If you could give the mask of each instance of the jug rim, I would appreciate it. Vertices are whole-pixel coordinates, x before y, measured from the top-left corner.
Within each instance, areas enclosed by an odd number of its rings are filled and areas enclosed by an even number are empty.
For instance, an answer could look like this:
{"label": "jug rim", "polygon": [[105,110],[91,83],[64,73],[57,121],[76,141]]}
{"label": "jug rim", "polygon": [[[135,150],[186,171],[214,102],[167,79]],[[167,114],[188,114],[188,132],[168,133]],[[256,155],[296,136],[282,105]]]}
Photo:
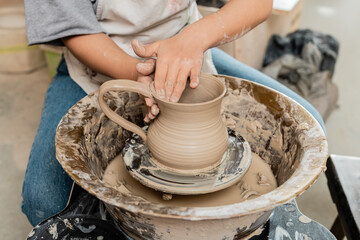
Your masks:
{"label": "jug rim", "polygon": [[210,104],[218,101],[222,99],[225,95],[227,91],[227,89],[223,81],[211,74],[203,73],[201,73],[201,76],[205,76],[209,79],[212,79],[218,83],[223,87],[223,89],[220,95],[215,98],[208,101],[206,101],[198,103],[187,103],[171,102],[168,100],[160,98],[157,94],[155,89],[154,82],[151,83],[149,88],[153,96],[156,100],[157,101],[167,104],[177,106],[202,106]]}

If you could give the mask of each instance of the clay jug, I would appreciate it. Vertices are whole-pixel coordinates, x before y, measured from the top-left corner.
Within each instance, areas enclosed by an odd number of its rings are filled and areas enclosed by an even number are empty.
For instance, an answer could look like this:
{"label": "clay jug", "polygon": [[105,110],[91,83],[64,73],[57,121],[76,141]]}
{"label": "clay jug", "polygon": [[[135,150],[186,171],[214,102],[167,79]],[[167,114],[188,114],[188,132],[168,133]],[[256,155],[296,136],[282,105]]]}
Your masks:
{"label": "clay jug", "polygon": [[[201,74],[199,86],[193,90],[187,85],[178,103],[170,102],[157,96],[153,83],[149,87],[141,83],[128,80],[112,80],[105,83],[100,87],[99,96],[99,104],[104,113],[113,121],[122,127],[139,135],[147,145],[152,155],[154,161],[161,166],[169,168],[174,171],[187,172],[196,172],[216,166],[220,161],[228,145],[228,134],[224,123],[220,114],[222,100],[226,92],[226,88],[223,82],[214,76],[207,74]],[[108,107],[103,98],[105,92],[114,91],[127,91],[136,92],[146,97],[151,98],[157,103],[160,110],[159,114],[149,126],[147,134],[138,126],[126,120],[117,114]]]}

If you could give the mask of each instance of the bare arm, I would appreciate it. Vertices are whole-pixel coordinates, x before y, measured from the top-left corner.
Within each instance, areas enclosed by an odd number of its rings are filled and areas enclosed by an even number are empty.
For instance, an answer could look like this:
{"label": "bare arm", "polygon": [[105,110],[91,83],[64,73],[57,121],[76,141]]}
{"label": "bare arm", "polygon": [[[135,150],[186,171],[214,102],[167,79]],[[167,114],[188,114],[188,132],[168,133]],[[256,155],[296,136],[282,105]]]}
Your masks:
{"label": "bare arm", "polygon": [[197,33],[198,38],[202,40],[205,44],[206,49],[229,42],[241,37],[269,17],[272,10],[272,0],[232,0],[217,12],[209,15],[191,25],[185,30]]}
{"label": "bare arm", "polygon": [[[81,62],[95,71],[108,76],[114,79],[126,79],[135,80],[143,83],[149,85],[153,78],[154,64],[154,60],[150,59],[143,63],[138,59],[130,56],[117,46],[114,41],[105,34],[101,33],[100,34],[78,35],[65,38],[62,39],[65,45]],[[154,118],[159,112],[158,108],[151,99],[145,99],[149,110],[145,117],[145,121],[147,122]]]}
{"label": "bare arm", "polygon": [[62,39],[65,45],[74,55],[78,59],[84,64],[95,71],[108,76],[114,79],[124,79],[137,80],[138,74],[136,68],[136,64],[140,62],[140,60],[130,56],[115,44],[113,40],[104,33],[97,34],[81,35],[68,37]]}
{"label": "bare arm", "polygon": [[207,49],[237,39],[266,19],[271,14],[272,6],[272,0],[232,0],[217,12],[209,15],[186,27],[182,32],[171,38],[153,43],[144,47],[136,40],[132,43],[135,53],[142,57],[157,57],[155,76],[155,87],[159,95],[174,102],[178,101],[185,87],[187,78],[189,75],[191,80],[190,86],[195,88],[199,82],[199,75],[201,70],[203,54]]}

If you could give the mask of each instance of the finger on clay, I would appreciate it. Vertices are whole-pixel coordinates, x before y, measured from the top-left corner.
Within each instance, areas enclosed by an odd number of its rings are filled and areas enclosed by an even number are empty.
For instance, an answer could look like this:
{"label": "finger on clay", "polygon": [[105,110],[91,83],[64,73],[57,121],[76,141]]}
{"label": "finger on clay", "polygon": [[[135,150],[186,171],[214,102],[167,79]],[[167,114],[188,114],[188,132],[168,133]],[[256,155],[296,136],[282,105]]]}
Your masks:
{"label": "finger on clay", "polygon": [[170,99],[171,102],[178,102],[186,86],[187,79],[189,75],[190,71],[190,69],[184,68],[178,73],[177,82],[174,89]]}
{"label": "finger on clay", "polygon": [[148,117],[152,120],[156,117],[150,112],[148,113]]}
{"label": "finger on clay", "polygon": [[164,87],[167,73],[168,69],[168,64],[166,63],[162,63],[158,61],[157,61],[156,65],[155,78],[155,86],[156,92],[159,97],[163,99],[165,98],[165,91]]}
{"label": "finger on clay", "polygon": [[147,114],[144,119],[144,122],[149,123],[151,121],[149,117],[148,116]]}
{"label": "finger on clay", "polygon": [[145,102],[148,107],[152,107],[154,104],[153,100],[150,98],[145,98]]}
{"label": "finger on clay", "polygon": [[152,74],[150,73],[154,72],[155,67],[155,63],[151,62],[146,63],[146,62],[144,63],[137,63],[136,65],[136,69],[140,74],[147,75]]}
{"label": "finger on clay", "polygon": [[190,83],[190,87],[192,88],[196,88],[199,84],[199,72],[197,71],[193,71],[191,72]]}
{"label": "finger on clay", "polygon": [[133,49],[136,54],[140,57],[145,58],[154,57],[157,55],[157,51],[159,46],[159,42],[156,42],[145,46],[140,43],[137,39],[134,39],[131,43]]}
{"label": "finger on clay", "polygon": [[170,101],[173,102],[178,102],[182,93],[185,88],[186,84],[186,79],[185,81],[181,80],[183,81],[178,81],[171,96]]}
{"label": "finger on clay", "polygon": [[157,105],[155,104],[154,103],[151,107],[151,114],[155,116],[159,113],[159,109]]}
{"label": "finger on clay", "polygon": [[176,61],[173,64],[169,65],[169,69],[166,76],[165,86],[166,100],[169,100],[175,87],[178,74],[179,70],[179,63],[178,65]]}

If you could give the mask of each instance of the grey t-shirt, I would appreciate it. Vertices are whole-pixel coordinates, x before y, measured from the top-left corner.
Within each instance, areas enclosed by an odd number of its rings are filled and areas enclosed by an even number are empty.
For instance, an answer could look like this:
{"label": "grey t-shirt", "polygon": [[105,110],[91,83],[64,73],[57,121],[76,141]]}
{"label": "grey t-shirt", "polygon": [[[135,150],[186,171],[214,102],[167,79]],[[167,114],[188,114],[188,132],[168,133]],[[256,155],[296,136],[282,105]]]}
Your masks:
{"label": "grey t-shirt", "polygon": [[97,1],[95,0],[25,0],[25,8],[27,31],[28,45],[41,44],[63,45],[61,38],[74,35],[88,34],[92,34],[104,32],[97,19],[95,14],[97,5]]}

